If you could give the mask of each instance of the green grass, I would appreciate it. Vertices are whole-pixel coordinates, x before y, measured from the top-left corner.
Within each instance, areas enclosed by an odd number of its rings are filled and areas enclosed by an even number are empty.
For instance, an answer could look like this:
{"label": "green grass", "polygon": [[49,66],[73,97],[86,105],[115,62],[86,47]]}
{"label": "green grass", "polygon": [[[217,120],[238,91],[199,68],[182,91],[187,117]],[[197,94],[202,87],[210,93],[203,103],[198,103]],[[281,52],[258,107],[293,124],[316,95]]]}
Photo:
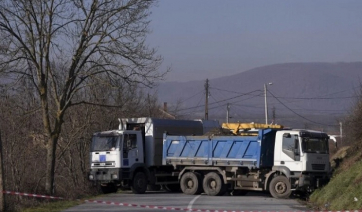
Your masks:
{"label": "green grass", "polygon": [[[28,207],[21,210],[23,212],[57,212],[65,210],[71,207],[73,207],[84,203],[86,201],[84,200],[94,199],[105,196],[104,194],[98,194],[100,195],[92,196],[87,196],[77,200],[50,200],[45,202],[39,203],[39,205],[32,207]],[[117,191],[120,192],[122,191]]]}
{"label": "green grass", "polygon": [[69,208],[83,203],[83,201],[79,200],[72,200],[74,201],[68,200],[70,201],[64,200],[58,200],[60,201],[55,201],[44,203],[42,203],[38,206],[24,209],[23,212],[57,212],[65,210]]}
{"label": "green grass", "polygon": [[[317,206],[319,210],[355,210],[362,209],[362,161],[358,161],[348,167],[350,168],[347,171],[343,171],[335,175],[327,185],[321,189],[315,191],[310,197],[310,201],[313,205]],[[324,205],[328,204],[327,209]],[[354,198],[358,199],[356,202]]]}

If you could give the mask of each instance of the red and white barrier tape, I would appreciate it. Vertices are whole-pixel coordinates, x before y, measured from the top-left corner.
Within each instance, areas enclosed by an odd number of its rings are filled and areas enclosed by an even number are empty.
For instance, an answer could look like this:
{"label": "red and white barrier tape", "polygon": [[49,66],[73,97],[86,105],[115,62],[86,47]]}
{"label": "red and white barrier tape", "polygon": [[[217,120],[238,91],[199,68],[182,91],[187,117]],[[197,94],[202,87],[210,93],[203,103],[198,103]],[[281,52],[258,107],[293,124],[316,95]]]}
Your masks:
{"label": "red and white barrier tape", "polygon": [[65,198],[59,197],[58,197],[43,195],[33,194],[25,193],[10,191],[3,191],[4,194],[18,195],[22,196],[26,196],[40,198],[55,199],[63,199]]}
{"label": "red and white barrier tape", "polygon": [[[92,203],[97,203],[113,205],[121,206],[125,206],[143,208],[156,209],[167,210],[186,211],[206,212],[231,212],[231,211],[223,210],[216,210],[198,209],[190,209],[186,208],[170,207],[161,206],[149,205],[143,205],[127,203],[114,202],[108,201],[89,200],[85,200],[85,202]],[[240,211],[233,211],[234,212],[242,212]],[[249,212],[247,211],[241,211],[244,212]],[[258,211],[253,211],[256,212]]]}
{"label": "red and white barrier tape", "polygon": [[[197,212],[362,212],[362,210],[349,210],[331,211],[325,210],[327,211],[271,211],[249,210],[220,210],[198,209],[187,208],[169,207],[162,206],[148,205],[144,205],[128,203],[114,202],[110,201],[92,200],[85,200],[85,202],[92,203],[96,203],[113,205],[122,206],[134,207],[143,208],[155,209],[166,210],[185,211],[192,212],[190,211]],[[10,191],[1,191],[5,194],[17,195],[24,196],[34,197],[38,198],[57,199],[63,200],[65,198],[52,196],[33,194],[25,193]]]}
{"label": "red and white barrier tape", "polygon": [[143,208],[155,209],[166,210],[185,211],[192,212],[190,211],[197,212],[362,212],[362,210],[351,210],[331,211],[296,211],[298,210],[292,211],[286,211],[278,210],[280,211],[275,211],[267,210],[269,211],[253,210],[221,210],[211,209],[213,210],[207,209],[197,209],[187,208],[167,207],[163,206],[145,205],[133,204],[107,201],[89,200],[85,200],[85,202],[92,203],[96,203],[113,205],[122,206],[134,207]]}

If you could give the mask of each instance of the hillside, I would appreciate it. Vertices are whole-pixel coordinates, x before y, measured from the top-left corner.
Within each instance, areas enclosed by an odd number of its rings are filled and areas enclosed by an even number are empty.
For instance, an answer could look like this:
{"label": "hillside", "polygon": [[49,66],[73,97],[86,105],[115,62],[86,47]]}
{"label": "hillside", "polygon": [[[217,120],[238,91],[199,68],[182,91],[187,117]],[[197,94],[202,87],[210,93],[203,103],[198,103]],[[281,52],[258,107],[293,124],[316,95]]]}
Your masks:
{"label": "hillside", "polygon": [[326,186],[321,189],[317,190],[311,195],[310,199],[310,203],[312,207],[316,210],[353,210],[362,209],[362,159],[362,154],[359,150],[361,149],[361,144],[355,142],[348,148],[344,147],[339,149],[341,150],[336,154],[344,154],[336,160],[331,161],[334,162],[338,161],[339,166],[334,170],[333,176],[331,180]]}
{"label": "hillside", "polygon": [[[210,90],[209,91],[209,118],[225,120],[227,103],[231,104],[230,113],[232,117],[230,121],[249,122],[247,121],[264,122],[264,84],[271,82],[274,84],[268,86],[268,95],[269,119],[273,121],[273,109],[275,118],[274,122],[294,127],[318,126],[328,128],[328,125],[336,125],[347,113],[354,101],[356,92],[359,88],[362,76],[362,62],[354,62],[350,63],[296,63],[278,64],[256,68],[235,75],[212,79],[209,79]],[[204,114],[205,95],[204,86],[206,81],[191,81],[192,75],[189,82],[168,82],[160,84],[158,88],[159,100],[168,104],[171,111],[173,107],[178,107],[176,114],[180,116],[188,116],[198,118],[203,118]]]}
{"label": "hillside", "polygon": [[362,119],[362,93],[359,91],[357,100],[354,105],[350,115],[345,119],[345,132],[343,138],[343,142],[338,143],[340,144],[337,152],[332,148],[330,148],[331,158],[331,164],[333,168],[333,175],[329,183],[321,189],[316,191],[311,195],[310,200],[313,207],[317,210],[352,210],[362,209],[362,150],[362,141],[361,137],[362,133],[361,127]]}

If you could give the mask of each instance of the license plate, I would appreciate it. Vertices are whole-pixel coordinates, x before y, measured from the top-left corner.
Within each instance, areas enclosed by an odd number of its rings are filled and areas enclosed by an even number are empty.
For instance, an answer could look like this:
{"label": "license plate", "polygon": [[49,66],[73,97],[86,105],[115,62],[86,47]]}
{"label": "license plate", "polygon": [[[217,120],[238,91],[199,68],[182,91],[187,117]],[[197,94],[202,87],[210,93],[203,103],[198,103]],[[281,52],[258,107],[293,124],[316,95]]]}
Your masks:
{"label": "license plate", "polygon": [[105,166],[107,164],[105,163],[100,163],[100,166]]}

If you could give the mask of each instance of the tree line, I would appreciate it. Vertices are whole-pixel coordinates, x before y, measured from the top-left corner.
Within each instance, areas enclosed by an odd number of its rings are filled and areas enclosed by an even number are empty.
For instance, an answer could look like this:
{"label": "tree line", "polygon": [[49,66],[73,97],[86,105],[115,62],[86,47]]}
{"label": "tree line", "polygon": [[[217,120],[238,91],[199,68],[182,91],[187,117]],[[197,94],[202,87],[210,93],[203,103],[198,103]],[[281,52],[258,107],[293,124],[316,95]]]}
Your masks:
{"label": "tree line", "polygon": [[[159,71],[162,58],[155,49],[147,45],[146,38],[149,33],[149,17],[151,8],[156,2],[152,0],[52,0],[48,1],[36,0],[5,0],[0,2],[0,85],[1,92],[0,111],[1,120],[0,124],[3,146],[4,179],[6,190],[61,196],[67,198],[77,198],[83,195],[97,192],[87,179],[87,174],[89,163],[89,146],[92,133],[118,127],[118,117],[162,116],[156,94],[145,93],[144,88],[153,87],[156,82],[163,79],[168,70]],[[36,200],[18,196],[8,196],[7,201],[8,210],[17,210],[21,207],[34,203]]]}

